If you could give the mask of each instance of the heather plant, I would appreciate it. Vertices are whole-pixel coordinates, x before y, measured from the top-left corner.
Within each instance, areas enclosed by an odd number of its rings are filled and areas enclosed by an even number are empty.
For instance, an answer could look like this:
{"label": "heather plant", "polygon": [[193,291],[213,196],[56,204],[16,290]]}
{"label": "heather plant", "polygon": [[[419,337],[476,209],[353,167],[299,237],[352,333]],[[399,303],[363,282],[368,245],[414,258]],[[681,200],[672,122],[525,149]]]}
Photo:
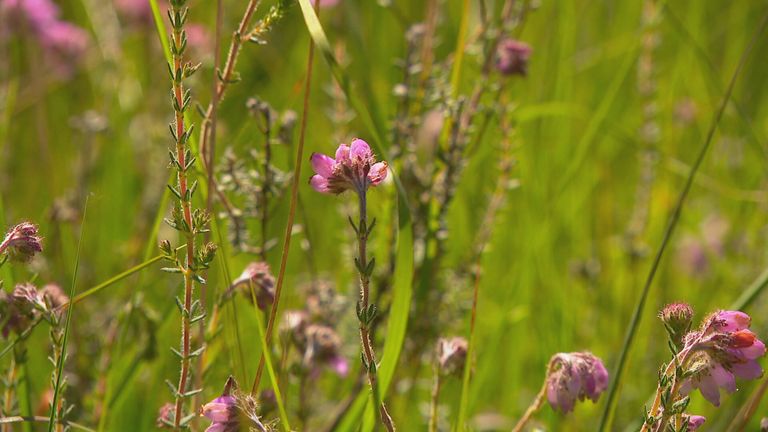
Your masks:
{"label": "heather plant", "polygon": [[767,272],[765,247],[765,127],[768,109],[763,87],[768,11],[761,2],[618,2],[502,0],[247,0],[0,0],[0,225],[0,432],[181,430],[214,432],[423,430],[438,431],[742,431],[768,429],[764,343]]}

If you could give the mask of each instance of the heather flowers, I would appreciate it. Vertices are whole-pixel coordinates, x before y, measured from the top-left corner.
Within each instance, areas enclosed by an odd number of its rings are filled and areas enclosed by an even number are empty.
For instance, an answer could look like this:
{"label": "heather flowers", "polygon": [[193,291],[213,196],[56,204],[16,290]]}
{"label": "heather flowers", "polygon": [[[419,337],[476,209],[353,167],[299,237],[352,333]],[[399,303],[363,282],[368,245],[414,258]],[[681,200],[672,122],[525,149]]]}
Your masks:
{"label": "heather flowers", "polygon": [[745,312],[722,310],[711,314],[704,319],[699,329],[687,333],[680,344],[675,343],[676,332],[670,331],[672,311],[686,310],[684,315],[690,318],[689,306],[677,304],[665,307],[661,314],[670,335],[670,346],[675,357],[670,363],[662,368],[655,398],[650,410],[644,414],[643,431],[663,431],[671,421],[676,430],[680,427],[682,422],[687,421],[690,429],[703,423],[703,418],[683,415],[689,402],[689,396],[696,388],[713,406],[720,406],[720,388],[730,393],[736,392],[736,378],[747,379],[755,379],[762,376],[763,371],[757,360],[765,354],[766,346],[749,328],[752,319]]}
{"label": "heather flowers", "polygon": [[576,402],[589,399],[596,403],[601,394],[607,389],[609,378],[608,373],[603,363],[599,358],[588,352],[556,353],[550,360],[544,384],[534,401],[512,430],[516,432],[521,430],[543,403],[545,397],[550,406],[555,410],[565,414],[573,410]]}
{"label": "heather flowers", "polygon": [[39,235],[37,226],[29,222],[22,222],[9,230],[0,246],[0,265],[8,259],[18,262],[27,262],[36,254],[42,251],[42,239]]}
{"label": "heather flowers", "polygon": [[377,162],[375,157],[367,143],[360,139],[354,139],[350,145],[342,144],[336,150],[335,159],[320,153],[313,153],[310,160],[312,167],[316,174],[309,179],[311,185],[317,192],[339,194],[347,190],[353,190],[360,194],[364,194],[369,186],[375,186],[381,183],[387,176],[388,166],[386,162]]}
{"label": "heather flowers", "polygon": [[233,281],[230,291],[242,287],[244,293],[249,300],[253,301],[254,296],[258,308],[262,310],[266,310],[270,307],[274,300],[275,294],[275,278],[271,273],[269,265],[265,262],[253,262],[246,267],[238,278]]}

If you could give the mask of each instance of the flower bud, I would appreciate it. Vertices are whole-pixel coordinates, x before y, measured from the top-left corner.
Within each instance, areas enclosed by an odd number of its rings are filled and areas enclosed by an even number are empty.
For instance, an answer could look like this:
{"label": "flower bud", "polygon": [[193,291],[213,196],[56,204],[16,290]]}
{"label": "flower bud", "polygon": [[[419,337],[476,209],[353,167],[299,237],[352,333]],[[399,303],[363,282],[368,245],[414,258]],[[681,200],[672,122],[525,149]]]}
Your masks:
{"label": "flower bud", "polygon": [[459,337],[443,338],[438,340],[437,351],[438,358],[437,359],[440,372],[445,375],[451,375],[461,373],[464,368],[467,356],[468,346],[466,339]]}
{"label": "flower bud", "polygon": [[670,339],[679,350],[683,346],[683,339],[690,329],[693,315],[693,310],[690,305],[683,303],[672,303],[664,307],[658,315],[664,324]]}

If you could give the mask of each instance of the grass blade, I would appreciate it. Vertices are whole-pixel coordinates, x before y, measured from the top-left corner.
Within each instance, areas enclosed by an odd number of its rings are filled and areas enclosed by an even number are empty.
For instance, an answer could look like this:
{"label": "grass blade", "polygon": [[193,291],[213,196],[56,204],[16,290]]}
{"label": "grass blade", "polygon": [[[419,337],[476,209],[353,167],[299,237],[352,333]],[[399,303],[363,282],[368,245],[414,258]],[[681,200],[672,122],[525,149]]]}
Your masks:
{"label": "grass blade", "polygon": [[632,347],[637,329],[641,321],[648,294],[661,260],[675,230],[687,197],[693,184],[696,175],[702,163],[713,140],[715,132],[724,112],[734,88],[736,80],[744,66],[756,42],[768,23],[768,14],[762,20],[749,43],[742,53],[737,66],[731,77],[728,87],[719,107],[714,115],[704,143],[692,167],[672,213],[660,245],[654,258],[640,296],[636,304],[622,347],[614,374],[614,378],[611,382],[606,400],[606,404],[601,418],[599,431],[609,430],[611,425],[613,408],[615,404],[629,352]]}
{"label": "grass blade", "polygon": [[[74,307],[67,307],[67,314],[64,325],[65,325],[61,351],[56,370],[56,378],[51,405],[51,410],[49,418],[48,432],[52,432],[54,429],[57,406],[57,402],[59,395],[63,372],[63,369],[66,356],[66,350],[72,314]],[[81,253],[85,230],[88,204],[88,198],[86,195],[81,226],[81,230],[77,248],[77,252],[71,285],[69,295],[70,298],[74,298],[75,293]]]}
{"label": "grass blade", "polygon": [[265,364],[275,396],[280,416],[280,420],[285,431],[291,431],[286,411],[283,403],[279,385],[274,370],[266,339],[265,332],[263,325],[263,316],[259,316],[256,320],[259,334],[259,338],[264,355],[262,356],[265,360]]}

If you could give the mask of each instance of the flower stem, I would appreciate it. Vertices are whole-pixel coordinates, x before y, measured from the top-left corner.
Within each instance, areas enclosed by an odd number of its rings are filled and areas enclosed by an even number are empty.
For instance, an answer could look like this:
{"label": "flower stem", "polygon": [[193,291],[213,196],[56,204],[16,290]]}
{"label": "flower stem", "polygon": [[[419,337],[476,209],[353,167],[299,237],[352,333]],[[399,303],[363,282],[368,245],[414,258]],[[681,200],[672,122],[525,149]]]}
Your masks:
{"label": "flower stem", "polygon": [[522,431],[524,426],[528,423],[534,414],[540,409],[543,404],[546,393],[547,379],[545,378],[544,382],[539,392],[533,401],[524,414],[513,428],[511,432],[518,432]]}
{"label": "flower stem", "polygon": [[[189,131],[185,129],[184,119],[185,95],[182,81],[185,70],[183,63],[183,48],[186,44],[182,18],[181,22],[176,21],[172,23],[172,45],[177,48],[171,50],[174,75],[172,92],[175,100],[174,106],[175,116],[176,158],[178,162],[177,176],[181,206],[184,220],[187,226],[184,231],[186,239],[186,265],[183,269],[184,285],[184,310],[181,317],[181,358],[179,380],[176,390],[175,413],[173,421],[175,430],[180,429],[181,425],[184,397],[190,372],[190,312],[192,308],[193,282],[193,271],[195,251],[194,230],[191,207],[191,195],[188,191],[188,184],[186,170],[187,165],[186,138]],[[183,17],[186,13],[183,7],[177,6],[172,1],[172,14]]]}
{"label": "flower stem", "polygon": [[439,364],[436,363],[434,369],[434,380],[432,389],[430,410],[429,427],[428,432],[437,432],[438,428],[437,426],[438,420],[438,409],[439,395],[441,387],[442,382],[441,381],[440,369]]}
{"label": "flower stem", "polygon": [[[666,367],[662,376],[666,376],[673,374],[673,380],[670,392],[669,400],[673,403],[676,401],[678,393],[683,382],[677,374],[678,366],[681,369],[685,367],[692,353],[692,350],[684,350],[675,356],[675,357]],[[663,431],[672,415],[661,406],[662,396],[666,388],[659,384],[649,413],[653,418],[657,418],[660,413],[661,419],[656,428],[652,429],[653,424],[644,423],[640,432],[648,432],[652,430],[659,431]]]}
{"label": "flower stem", "polygon": [[387,410],[385,404],[380,398],[376,370],[377,366],[374,349],[370,337],[370,324],[373,319],[369,303],[370,289],[370,277],[369,264],[367,256],[367,242],[370,231],[367,220],[367,206],[365,189],[358,192],[359,202],[359,218],[357,228],[358,254],[357,265],[360,277],[360,297],[359,310],[366,319],[360,319],[360,331],[361,345],[369,384],[373,393],[375,403],[379,410],[382,422],[389,432],[396,430],[394,424]]}

